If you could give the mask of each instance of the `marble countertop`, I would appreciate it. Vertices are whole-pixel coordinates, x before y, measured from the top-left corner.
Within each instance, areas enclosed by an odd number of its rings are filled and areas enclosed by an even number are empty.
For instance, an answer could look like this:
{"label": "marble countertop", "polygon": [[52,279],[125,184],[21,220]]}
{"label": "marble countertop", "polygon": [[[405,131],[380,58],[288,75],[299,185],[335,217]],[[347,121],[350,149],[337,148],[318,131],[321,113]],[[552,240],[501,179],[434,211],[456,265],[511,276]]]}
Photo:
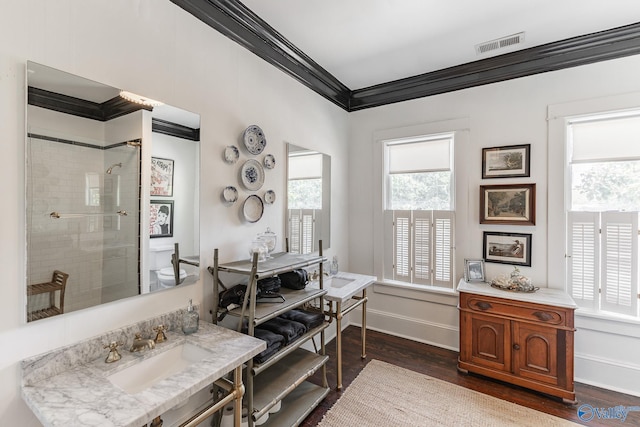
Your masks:
{"label": "marble countertop", "polygon": [[[335,276],[329,276],[323,280],[323,288],[327,290],[327,294],[325,294],[324,299],[331,301],[335,301],[345,303],[355,295],[371,285],[378,279],[375,276],[371,276],[339,271]],[[333,278],[334,278],[343,283],[340,279],[352,280],[352,281],[339,287],[334,286]],[[318,281],[310,282],[308,286],[314,288],[319,288]]]}
{"label": "marble countertop", "polygon": [[509,299],[518,301],[529,302],[568,308],[577,308],[577,306],[569,294],[559,289],[545,288],[541,288],[537,291],[532,293],[528,293],[508,291],[494,288],[488,283],[484,282],[467,282],[461,279],[457,287],[458,292],[474,293],[480,295]]}
{"label": "marble countertop", "polygon": [[[180,404],[197,392],[242,364],[265,349],[264,341],[212,324],[200,322],[199,331],[191,335],[184,335],[179,330],[166,332],[168,340],[157,344],[155,349],[142,352],[131,353],[126,346],[120,349],[121,360],[108,364],[103,361],[109,350],[101,350],[103,354],[99,359],[77,364],[61,372],[55,372],[49,377],[40,372],[36,375],[23,375],[22,397],[45,427],[99,426],[104,427],[128,426],[139,427]],[[211,352],[211,356],[191,365],[136,394],[129,394],[114,385],[106,378],[112,374],[185,342],[194,344]],[[56,352],[23,361],[23,371],[41,371],[47,363],[55,364]]]}

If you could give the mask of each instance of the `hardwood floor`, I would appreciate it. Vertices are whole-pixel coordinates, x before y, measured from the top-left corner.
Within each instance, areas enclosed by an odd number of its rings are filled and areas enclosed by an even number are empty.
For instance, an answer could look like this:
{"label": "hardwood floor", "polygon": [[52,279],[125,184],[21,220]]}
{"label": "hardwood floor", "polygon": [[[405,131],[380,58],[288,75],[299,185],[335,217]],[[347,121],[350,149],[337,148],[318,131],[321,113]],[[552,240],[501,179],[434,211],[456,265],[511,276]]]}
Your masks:
{"label": "hardwood floor", "polygon": [[[565,405],[561,400],[519,387],[472,374],[465,375],[457,371],[457,352],[448,350],[369,330],[367,332],[367,358],[363,360],[360,356],[360,327],[351,326],[343,331],[343,391],[347,387],[370,360],[377,359],[499,398],[587,426],[625,427],[632,426],[640,427],[640,411],[629,412],[625,421],[614,419],[600,419],[596,416],[590,421],[582,421],[578,418],[577,409],[585,403],[595,408],[609,408],[621,405],[625,407],[640,406],[640,398],[587,385],[576,383],[577,405]],[[323,402],[300,424],[304,427],[316,426],[325,414],[342,394],[336,390],[336,374],[335,341],[331,341],[325,346],[330,358],[327,368],[330,392]],[[320,385],[321,375],[317,373],[311,380]]]}

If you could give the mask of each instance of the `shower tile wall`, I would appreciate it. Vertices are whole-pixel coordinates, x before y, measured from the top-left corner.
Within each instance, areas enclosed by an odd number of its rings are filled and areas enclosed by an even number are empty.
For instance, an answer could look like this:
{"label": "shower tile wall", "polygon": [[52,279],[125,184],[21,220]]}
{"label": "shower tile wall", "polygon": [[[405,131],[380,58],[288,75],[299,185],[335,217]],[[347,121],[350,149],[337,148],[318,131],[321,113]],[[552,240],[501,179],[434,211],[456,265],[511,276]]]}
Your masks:
{"label": "shower tile wall", "polygon": [[[30,138],[29,166],[31,195],[27,208],[29,229],[28,242],[28,277],[31,284],[50,280],[53,270],[58,269],[69,274],[65,299],[65,312],[72,311],[121,298],[138,294],[138,249],[136,244],[138,233],[138,184],[137,179],[138,161],[135,148],[123,147],[102,150]],[[104,172],[113,163],[122,163],[122,168],[115,168],[110,176]],[[54,211],[62,214],[60,219],[52,219],[49,214]],[[122,208],[129,214],[123,217],[115,213]],[[29,303],[32,310],[38,302],[31,297]]]}

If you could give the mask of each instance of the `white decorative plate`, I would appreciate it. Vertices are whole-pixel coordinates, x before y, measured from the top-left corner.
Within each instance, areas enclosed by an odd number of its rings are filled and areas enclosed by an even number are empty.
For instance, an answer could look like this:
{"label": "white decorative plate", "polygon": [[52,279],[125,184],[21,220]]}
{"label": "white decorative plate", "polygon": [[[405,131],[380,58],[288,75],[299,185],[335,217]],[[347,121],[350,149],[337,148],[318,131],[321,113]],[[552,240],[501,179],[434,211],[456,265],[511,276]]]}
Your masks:
{"label": "white decorative plate", "polygon": [[260,154],[264,149],[267,143],[266,138],[261,128],[255,125],[251,125],[244,131],[243,136],[243,140],[246,147],[250,154],[256,155]]}
{"label": "white decorative plate", "polygon": [[276,199],[276,195],[274,191],[273,190],[269,190],[265,193],[264,198],[265,203],[270,204],[274,203]]}
{"label": "white decorative plate", "polygon": [[243,214],[245,218],[248,222],[254,223],[260,220],[263,214],[264,206],[262,200],[259,196],[255,195],[250,195],[245,200],[243,204]]}
{"label": "white decorative plate", "polygon": [[232,186],[228,186],[224,188],[223,193],[223,198],[227,203],[231,203],[231,204],[236,202],[238,198],[238,193],[236,188]]}
{"label": "white decorative plate", "polygon": [[265,176],[263,167],[258,161],[254,159],[250,159],[243,164],[240,172],[241,176],[241,180],[246,189],[251,191],[255,191],[261,188],[264,183]]}
{"label": "white decorative plate", "polygon": [[275,166],[275,159],[273,155],[271,154],[267,154],[264,159],[263,161],[265,168],[269,169],[273,169]]}
{"label": "white decorative plate", "polygon": [[233,145],[232,145],[225,147],[224,156],[224,161],[229,164],[235,164],[239,157],[239,151],[237,147]]}

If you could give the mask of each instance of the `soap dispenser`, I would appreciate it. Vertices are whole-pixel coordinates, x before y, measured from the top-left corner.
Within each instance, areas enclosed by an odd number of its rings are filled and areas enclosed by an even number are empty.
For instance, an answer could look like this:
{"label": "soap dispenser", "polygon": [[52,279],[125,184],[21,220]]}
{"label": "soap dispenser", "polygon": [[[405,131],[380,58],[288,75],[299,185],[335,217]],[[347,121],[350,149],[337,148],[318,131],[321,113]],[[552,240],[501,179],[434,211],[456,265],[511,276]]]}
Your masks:
{"label": "soap dispenser", "polygon": [[338,261],[338,260],[337,256],[334,256],[332,261],[330,265],[330,275],[333,276],[337,274],[339,270]]}
{"label": "soap dispenser", "polygon": [[197,332],[199,324],[199,316],[198,312],[194,309],[191,298],[189,304],[185,313],[182,320],[182,330],[184,334],[188,335]]}

